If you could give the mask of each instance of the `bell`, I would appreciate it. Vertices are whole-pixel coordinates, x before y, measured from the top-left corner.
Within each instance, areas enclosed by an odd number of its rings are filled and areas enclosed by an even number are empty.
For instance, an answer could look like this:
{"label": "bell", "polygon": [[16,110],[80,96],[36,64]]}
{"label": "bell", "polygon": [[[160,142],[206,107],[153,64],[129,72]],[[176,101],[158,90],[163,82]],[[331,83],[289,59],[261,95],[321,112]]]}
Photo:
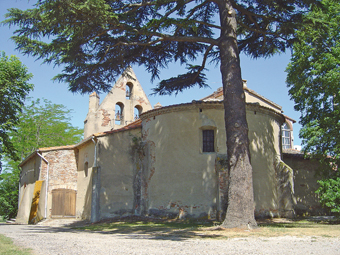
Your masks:
{"label": "bell", "polygon": [[117,111],[115,118],[117,121],[120,121],[121,115],[120,117],[120,113],[121,112]]}

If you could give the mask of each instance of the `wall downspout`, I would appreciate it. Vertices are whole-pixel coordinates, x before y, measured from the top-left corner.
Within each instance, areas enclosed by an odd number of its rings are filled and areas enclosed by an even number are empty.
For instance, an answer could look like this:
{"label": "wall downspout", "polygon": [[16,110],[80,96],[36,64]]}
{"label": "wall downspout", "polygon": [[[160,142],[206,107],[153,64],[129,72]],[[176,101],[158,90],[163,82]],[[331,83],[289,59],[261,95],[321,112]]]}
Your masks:
{"label": "wall downspout", "polygon": [[37,154],[37,155],[42,158],[47,165],[46,183],[45,200],[45,211],[44,216],[46,220],[47,218],[47,212],[48,198],[48,194],[49,178],[49,163],[46,158],[44,158],[41,154],[40,155],[38,151]]}
{"label": "wall downspout", "polygon": [[92,143],[93,142],[95,146],[94,155],[94,166],[92,167],[97,167],[97,142],[93,139],[95,138],[93,135],[92,139]]}
{"label": "wall downspout", "polygon": [[95,136],[92,136],[92,143],[93,141],[95,147],[94,152],[94,160],[92,176],[92,194],[91,213],[91,220],[89,220],[93,223],[99,221],[99,178],[100,174],[99,173],[99,169],[97,165],[97,141],[95,140]]}
{"label": "wall downspout", "polygon": [[22,175],[21,177],[22,171],[22,170],[19,166],[17,167],[20,172],[19,176],[18,191],[18,211],[19,209],[20,204],[21,196],[20,198],[21,192],[21,181]]}

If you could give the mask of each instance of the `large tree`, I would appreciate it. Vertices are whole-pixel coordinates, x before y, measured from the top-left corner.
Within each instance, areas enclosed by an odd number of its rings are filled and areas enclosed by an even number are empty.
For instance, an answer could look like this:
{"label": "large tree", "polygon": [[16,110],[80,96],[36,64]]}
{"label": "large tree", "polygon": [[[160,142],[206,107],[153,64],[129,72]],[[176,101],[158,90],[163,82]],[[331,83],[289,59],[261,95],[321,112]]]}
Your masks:
{"label": "large tree", "polygon": [[161,81],[155,89],[155,93],[164,94],[171,94],[196,85],[202,87],[207,86],[205,77],[206,63],[212,61],[220,64],[224,94],[225,120],[230,171],[229,188],[229,199],[227,211],[223,226],[228,227],[237,227],[256,226],[254,215],[252,172],[249,155],[248,129],[246,119],[245,99],[240,68],[239,50],[254,57],[269,56],[277,52],[281,52],[291,45],[295,28],[300,24],[302,13],[308,11],[309,5],[318,0],[152,0],[86,0],[39,0],[34,9],[23,11],[10,8],[6,23],[20,26],[13,38],[21,52],[64,66],[63,73],[54,78],[70,83],[69,87],[72,92],[85,93],[95,91],[107,91],[110,87],[110,81],[123,72],[128,65],[143,65],[152,75],[152,79],[159,78],[159,69],[166,67],[171,62],[177,62],[188,67],[188,72],[166,80]]}
{"label": "large tree", "polygon": [[313,8],[312,11],[304,18],[309,22],[298,31],[296,36],[299,41],[294,44],[292,58],[287,70],[288,74],[287,79],[287,83],[290,88],[289,93],[295,102],[295,109],[301,112],[300,123],[303,125],[299,135],[303,140],[305,155],[321,162],[321,176],[324,180],[319,181],[320,187],[316,193],[319,194],[321,204],[330,209],[331,212],[339,214],[340,210],[339,175],[339,171],[333,171],[339,168],[340,162],[340,51],[340,32],[339,28],[340,20],[340,3],[336,0],[321,0],[321,6]]}
{"label": "large tree", "polygon": [[72,126],[71,119],[72,110],[67,109],[64,105],[59,104],[55,104],[48,100],[44,99],[42,100],[38,99],[34,101],[29,100],[23,108],[22,113],[19,114],[18,119],[19,120],[15,130],[9,133],[12,138],[12,142],[17,151],[17,157],[20,160],[15,163],[19,163],[38,148],[45,147],[68,145],[78,143],[83,137],[83,130]]}
{"label": "large tree", "polygon": [[17,159],[15,149],[13,146],[9,132],[13,130],[18,121],[18,114],[23,106],[25,99],[29,92],[33,89],[33,85],[27,82],[32,78],[32,74],[27,72],[27,67],[22,64],[16,56],[6,56],[4,52],[0,52],[0,174],[2,168],[1,159],[6,155],[10,156],[13,159]]}
{"label": "large tree", "polygon": [[340,32],[339,28],[340,20],[340,5],[339,1],[333,0],[322,0],[322,5],[314,8],[305,18],[309,22],[302,28],[297,33],[298,42],[294,43],[292,58],[287,70],[287,83],[290,88],[289,93],[295,103],[295,109],[301,112],[300,123],[303,125],[299,135],[303,140],[304,149],[309,155],[328,163],[332,161],[335,165],[339,165],[340,153],[340,47]]}
{"label": "large tree", "polygon": [[74,144],[78,142],[82,139],[83,130],[72,126],[70,122],[70,118],[71,110],[66,109],[65,106],[51,103],[50,101],[37,99],[24,106],[21,113],[17,116],[18,121],[14,130],[8,131],[8,136],[11,137],[11,142],[15,152],[15,157],[5,157],[5,171],[0,176],[0,214],[6,218],[15,217],[18,208],[17,204],[18,198],[18,188],[20,177],[20,172],[18,168],[19,163],[38,148]]}

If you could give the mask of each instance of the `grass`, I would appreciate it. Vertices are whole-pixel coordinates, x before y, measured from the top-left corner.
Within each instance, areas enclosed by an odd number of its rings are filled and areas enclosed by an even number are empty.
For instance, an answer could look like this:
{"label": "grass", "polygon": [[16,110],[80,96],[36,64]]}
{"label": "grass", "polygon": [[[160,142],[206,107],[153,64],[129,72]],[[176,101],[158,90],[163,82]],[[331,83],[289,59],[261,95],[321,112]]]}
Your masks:
{"label": "grass", "polygon": [[19,246],[14,245],[11,239],[3,235],[0,235],[0,254],[13,255],[27,255],[32,254],[30,249],[26,249],[18,247]]}
{"label": "grass", "polygon": [[75,228],[79,230],[92,231],[97,231],[109,233],[130,234],[135,233],[148,235],[157,238],[213,238],[222,239],[242,237],[264,237],[289,236],[295,236],[300,237],[304,236],[321,237],[340,237],[340,222],[319,222],[302,219],[298,220],[276,219],[258,221],[258,228],[253,230],[233,229],[224,229],[220,227],[218,222],[198,220],[161,220],[133,218],[126,218],[126,219],[108,221],[95,224],[91,224]]}

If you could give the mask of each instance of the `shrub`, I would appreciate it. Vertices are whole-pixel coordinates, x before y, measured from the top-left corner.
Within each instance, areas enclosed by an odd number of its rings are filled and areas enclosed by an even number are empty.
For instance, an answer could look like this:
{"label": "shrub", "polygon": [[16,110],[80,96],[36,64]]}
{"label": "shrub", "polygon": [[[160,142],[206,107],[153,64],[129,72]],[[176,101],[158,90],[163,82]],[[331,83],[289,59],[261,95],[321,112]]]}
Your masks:
{"label": "shrub", "polygon": [[330,209],[330,211],[334,213],[335,214],[340,215],[340,177],[335,178],[331,179],[320,180],[317,182],[321,185],[320,186],[316,192],[316,193],[320,195],[320,203],[324,206]]}

